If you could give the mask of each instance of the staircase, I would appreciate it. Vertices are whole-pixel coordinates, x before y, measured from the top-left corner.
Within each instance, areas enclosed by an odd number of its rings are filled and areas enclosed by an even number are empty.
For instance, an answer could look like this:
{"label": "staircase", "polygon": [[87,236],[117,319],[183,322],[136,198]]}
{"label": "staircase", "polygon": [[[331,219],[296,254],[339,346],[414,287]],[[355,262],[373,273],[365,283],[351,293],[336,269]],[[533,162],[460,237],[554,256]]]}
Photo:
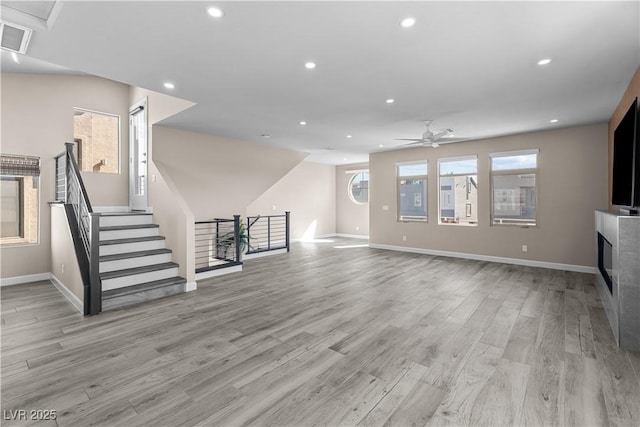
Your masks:
{"label": "staircase", "polygon": [[153,223],[153,215],[149,213],[131,212],[121,212],[117,213],[102,213],[100,217],[99,240],[99,272],[102,285],[102,311],[181,293],[185,291],[186,279],[179,276],[179,265],[171,261],[171,250],[165,247],[165,238],[159,235],[159,226]]}

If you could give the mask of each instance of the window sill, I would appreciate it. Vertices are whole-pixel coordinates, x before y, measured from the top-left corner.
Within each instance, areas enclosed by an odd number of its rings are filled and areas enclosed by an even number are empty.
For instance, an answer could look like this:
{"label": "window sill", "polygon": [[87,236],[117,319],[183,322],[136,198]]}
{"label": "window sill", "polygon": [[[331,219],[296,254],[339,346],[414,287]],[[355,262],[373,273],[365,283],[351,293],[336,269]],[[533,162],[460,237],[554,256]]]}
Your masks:
{"label": "window sill", "polygon": [[4,249],[4,248],[17,247],[34,246],[38,246],[40,242],[31,242],[26,239],[22,238],[5,238],[0,240],[0,247]]}

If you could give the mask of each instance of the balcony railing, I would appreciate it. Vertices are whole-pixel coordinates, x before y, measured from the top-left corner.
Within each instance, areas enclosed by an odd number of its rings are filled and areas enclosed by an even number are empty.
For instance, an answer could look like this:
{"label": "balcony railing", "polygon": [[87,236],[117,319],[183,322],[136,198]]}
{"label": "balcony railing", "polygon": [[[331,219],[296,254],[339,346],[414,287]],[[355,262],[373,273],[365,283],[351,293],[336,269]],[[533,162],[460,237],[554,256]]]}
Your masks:
{"label": "balcony railing", "polygon": [[290,251],[290,212],[285,212],[285,215],[259,216],[250,216],[246,218],[247,254],[252,254],[283,249]]}
{"label": "balcony railing", "polygon": [[235,215],[233,219],[217,219],[195,222],[195,259],[196,273],[200,273],[208,271],[242,264],[242,251],[247,240],[241,235],[240,228],[240,215]]}

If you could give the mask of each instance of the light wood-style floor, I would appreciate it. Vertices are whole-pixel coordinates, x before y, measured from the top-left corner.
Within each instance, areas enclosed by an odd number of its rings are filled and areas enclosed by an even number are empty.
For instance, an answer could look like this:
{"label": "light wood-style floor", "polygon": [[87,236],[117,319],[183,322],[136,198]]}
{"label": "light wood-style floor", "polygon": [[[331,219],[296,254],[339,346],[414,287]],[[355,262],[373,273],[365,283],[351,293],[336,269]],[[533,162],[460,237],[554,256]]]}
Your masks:
{"label": "light wood-style floor", "polygon": [[413,425],[590,425],[640,426],[640,354],[617,349],[591,275],[344,246],[363,244],[357,240],[338,239],[334,242],[295,244],[292,253],[247,261],[243,272],[200,283],[198,291],[88,318],[81,316],[50,283],[40,283],[2,288],[2,410],[56,409],[57,419],[39,425],[121,425],[125,426],[232,425],[281,426],[324,425],[408,426]]}

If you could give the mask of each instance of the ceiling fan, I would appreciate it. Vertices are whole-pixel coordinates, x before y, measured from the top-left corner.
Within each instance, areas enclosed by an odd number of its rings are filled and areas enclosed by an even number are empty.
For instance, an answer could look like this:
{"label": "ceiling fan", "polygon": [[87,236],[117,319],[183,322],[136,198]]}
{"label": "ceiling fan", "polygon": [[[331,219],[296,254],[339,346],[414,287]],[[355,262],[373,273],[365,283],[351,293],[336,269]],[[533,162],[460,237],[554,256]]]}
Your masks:
{"label": "ceiling fan", "polygon": [[420,139],[395,139],[399,141],[413,141],[403,145],[406,146],[429,146],[436,148],[441,145],[439,144],[457,142],[464,140],[460,138],[446,138],[453,133],[453,129],[449,128],[441,130],[432,130],[431,127],[433,120],[425,120],[424,122],[427,128]]}

